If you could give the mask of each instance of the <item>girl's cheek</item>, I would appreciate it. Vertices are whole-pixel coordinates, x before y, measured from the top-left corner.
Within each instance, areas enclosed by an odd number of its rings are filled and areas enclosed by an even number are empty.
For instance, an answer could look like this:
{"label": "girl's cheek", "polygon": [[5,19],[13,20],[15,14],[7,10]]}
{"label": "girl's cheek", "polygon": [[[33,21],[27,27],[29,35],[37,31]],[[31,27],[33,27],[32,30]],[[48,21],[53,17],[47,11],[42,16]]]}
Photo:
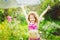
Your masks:
{"label": "girl's cheek", "polygon": [[35,22],[35,19],[34,20]]}

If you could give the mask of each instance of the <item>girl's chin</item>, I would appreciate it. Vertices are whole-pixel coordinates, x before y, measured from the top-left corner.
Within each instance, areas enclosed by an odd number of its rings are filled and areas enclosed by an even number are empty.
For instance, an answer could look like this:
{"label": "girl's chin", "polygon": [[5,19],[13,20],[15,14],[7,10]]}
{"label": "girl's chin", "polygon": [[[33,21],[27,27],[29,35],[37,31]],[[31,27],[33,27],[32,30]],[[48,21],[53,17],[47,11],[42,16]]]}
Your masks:
{"label": "girl's chin", "polygon": [[30,21],[33,22],[35,21]]}

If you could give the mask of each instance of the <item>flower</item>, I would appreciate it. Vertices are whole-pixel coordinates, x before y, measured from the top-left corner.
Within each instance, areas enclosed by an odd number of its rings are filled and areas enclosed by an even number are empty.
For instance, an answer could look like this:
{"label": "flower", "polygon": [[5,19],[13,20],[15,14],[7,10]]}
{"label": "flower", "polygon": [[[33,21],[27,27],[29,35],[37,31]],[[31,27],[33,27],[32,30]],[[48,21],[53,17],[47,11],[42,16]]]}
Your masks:
{"label": "flower", "polygon": [[1,25],[0,23],[0,30],[3,30],[4,29],[4,25]]}
{"label": "flower", "polygon": [[13,21],[12,20],[11,16],[7,16],[8,23],[9,22]]}

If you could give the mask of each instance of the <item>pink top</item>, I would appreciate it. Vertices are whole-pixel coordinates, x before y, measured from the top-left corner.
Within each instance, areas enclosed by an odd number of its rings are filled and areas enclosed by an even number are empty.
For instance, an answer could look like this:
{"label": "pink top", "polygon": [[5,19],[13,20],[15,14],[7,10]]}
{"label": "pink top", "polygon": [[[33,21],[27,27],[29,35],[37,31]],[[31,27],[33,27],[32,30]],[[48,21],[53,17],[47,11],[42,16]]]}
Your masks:
{"label": "pink top", "polygon": [[29,23],[28,28],[30,30],[37,30],[38,28],[37,29],[37,24],[33,24]]}

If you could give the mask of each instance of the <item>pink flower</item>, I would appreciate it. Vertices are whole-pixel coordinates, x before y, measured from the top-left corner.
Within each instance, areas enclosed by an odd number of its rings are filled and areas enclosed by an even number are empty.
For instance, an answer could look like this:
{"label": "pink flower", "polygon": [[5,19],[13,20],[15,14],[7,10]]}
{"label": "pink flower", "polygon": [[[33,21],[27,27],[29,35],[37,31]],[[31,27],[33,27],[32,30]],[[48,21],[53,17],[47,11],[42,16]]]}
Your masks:
{"label": "pink flower", "polygon": [[13,21],[12,20],[12,17],[11,16],[7,16],[8,23],[9,22]]}

